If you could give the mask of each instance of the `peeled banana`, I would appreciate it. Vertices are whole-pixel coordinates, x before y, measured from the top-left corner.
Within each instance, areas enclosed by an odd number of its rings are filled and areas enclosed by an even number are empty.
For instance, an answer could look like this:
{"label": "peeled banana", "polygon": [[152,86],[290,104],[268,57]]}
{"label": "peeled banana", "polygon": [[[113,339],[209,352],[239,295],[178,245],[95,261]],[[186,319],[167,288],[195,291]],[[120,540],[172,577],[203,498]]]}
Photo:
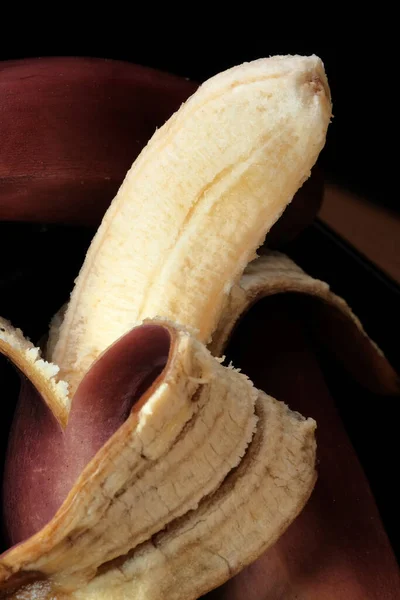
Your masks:
{"label": "peeled banana", "polygon": [[204,343],[210,342],[230,291],[264,239],[266,234],[307,178],[324,144],[331,115],[330,93],[322,62],[318,57],[291,56],[262,59],[233,68],[208,80],[153,137],[132,166],[93,239],[74,289],[50,357],[61,369],[60,376],[68,382],[72,394],[94,360],[116,339],[147,318],[163,317],[187,327]]}
{"label": "peeled banana", "polygon": [[249,379],[219,358],[240,315],[262,296],[284,292],[310,294],[331,306],[352,329],[377,385],[387,389],[398,384],[395,374],[344,302],[277,252],[256,259],[256,250],[307,177],[323,146],[331,115],[330,91],[321,61],[314,55],[264,58],[226,71],[207,81],[153,137],[131,168],[91,244],[68,303],[53,321],[45,356],[6,321],[0,320],[0,351],[10,358],[27,377],[22,387],[9,442],[4,481],[4,512],[6,529],[12,547],[0,557],[0,596],[14,598],[97,600],[192,600],[229,579],[273,544],[302,509],[312,491],[316,477],[315,424],[255,388]]}

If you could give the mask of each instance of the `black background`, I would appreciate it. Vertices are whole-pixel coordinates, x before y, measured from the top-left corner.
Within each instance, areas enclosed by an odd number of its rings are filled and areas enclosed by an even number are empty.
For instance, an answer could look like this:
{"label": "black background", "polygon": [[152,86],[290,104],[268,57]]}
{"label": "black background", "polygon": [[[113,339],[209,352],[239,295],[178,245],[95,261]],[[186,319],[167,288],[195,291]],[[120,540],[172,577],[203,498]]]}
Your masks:
{"label": "black background", "polygon": [[93,26],[84,37],[74,34],[48,37],[39,34],[28,42],[23,35],[0,43],[0,56],[2,60],[42,56],[88,56],[124,60],[156,68],[201,81],[226,68],[245,61],[273,54],[318,54],[324,62],[332,92],[334,118],[330,127],[327,144],[320,158],[320,163],[329,179],[339,183],[379,204],[398,210],[397,195],[394,187],[396,168],[394,163],[395,151],[389,146],[396,131],[396,56],[385,48],[385,40],[381,41],[378,48],[373,34],[369,29],[362,34],[358,29],[346,35],[338,28],[333,36],[320,38],[301,29],[297,34],[270,37],[274,27],[273,21],[262,26],[251,36],[251,30],[243,25],[242,35],[226,27],[224,33],[204,30],[201,34],[188,35],[185,25],[176,33],[167,26],[162,30],[148,28],[149,33],[139,39],[135,36],[140,28],[138,19],[132,25],[131,34],[118,34],[110,24],[110,33],[101,37]]}

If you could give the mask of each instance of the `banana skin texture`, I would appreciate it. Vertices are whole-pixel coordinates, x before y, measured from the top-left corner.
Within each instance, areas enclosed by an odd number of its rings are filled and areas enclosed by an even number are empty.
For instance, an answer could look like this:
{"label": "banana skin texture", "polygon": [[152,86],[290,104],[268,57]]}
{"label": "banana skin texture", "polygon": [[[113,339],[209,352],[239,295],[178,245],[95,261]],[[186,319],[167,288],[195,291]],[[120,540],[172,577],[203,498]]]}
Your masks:
{"label": "banana skin texture", "polygon": [[[311,296],[322,307],[317,315],[321,333],[332,318],[345,333],[332,340],[332,347],[357,379],[368,365],[370,387],[390,393],[398,392],[398,377],[344,301],[330,292],[328,286],[307,276],[284,255],[271,252],[257,259],[257,250],[308,176],[324,144],[331,113],[329,86],[319,58],[295,56],[264,59],[236,67],[209,80],[158,130],[133,164],[92,241],[68,303],[53,320],[44,356],[6,320],[0,320],[0,349],[25,375],[11,433],[5,470],[4,513],[11,549],[0,558],[0,579],[6,598],[31,598],[194,599],[234,577],[276,543],[304,508],[316,483],[316,423],[256,388],[246,375],[225,364],[221,356],[240,318],[258,299],[281,293],[298,293]],[[360,361],[351,361],[345,351],[348,334],[360,350]]]}

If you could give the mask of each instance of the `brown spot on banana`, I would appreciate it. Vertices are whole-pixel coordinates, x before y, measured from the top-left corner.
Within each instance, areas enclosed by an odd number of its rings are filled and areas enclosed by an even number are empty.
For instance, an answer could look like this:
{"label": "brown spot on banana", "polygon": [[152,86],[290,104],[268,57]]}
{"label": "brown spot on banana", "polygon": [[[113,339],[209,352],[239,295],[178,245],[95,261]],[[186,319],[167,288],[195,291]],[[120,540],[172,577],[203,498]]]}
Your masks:
{"label": "brown spot on banana", "polygon": [[194,600],[202,594],[225,582],[274,543],[303,508],[314,486],[316,475],[313,466],[315,459],[315,422],[311,419],[306,420],[291,411],[283,404],[260,392],[256,403],[257,429],[245,456],[236,470],[231,472],[214,495],[204,499],[197,510],[172,523],[169,528],[119,561],[118,565],[108,564],[85,589],[75,591],[71,597],[77,600],[106,600],[112,596],[114,600],[121,600],[129,594],[138,599],[167,600]]}
{"label": "brown spot on banana", "polygon": [[[132,331],[108,349],[93,366],[79,387],[74,397],[69,415],[68,425],[63,429],[56,420],[50,406],[43,401],[43,396],[34,385],[34,379],[22,379],[20,397],[15,413],[9,440],[4,476],[4,516],[8,538],[11,544],[19,543],[34,534],[51,520],[79,476],[98,451],[126,420],[132,412],[137,412],[159,384],[158,378],[167,364],[168,357],[174,354],[170,346],[172,342],[167,329],[154,325],[147,325]],[[46,384],[40,390],[46,390]]]}

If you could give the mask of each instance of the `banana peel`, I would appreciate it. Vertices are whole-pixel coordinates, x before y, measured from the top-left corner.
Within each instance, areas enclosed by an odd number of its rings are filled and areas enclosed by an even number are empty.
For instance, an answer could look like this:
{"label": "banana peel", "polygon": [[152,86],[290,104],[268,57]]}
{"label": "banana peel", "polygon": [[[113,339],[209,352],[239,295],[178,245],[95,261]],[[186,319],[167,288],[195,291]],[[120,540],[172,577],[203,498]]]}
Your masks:
{"label": "banana peel", "polygon": [[[315,422],[289,410],[286,405],[255,389],[245,376],[224,366],[194,338],[166,323],[152,322],[134,329],[117,343],[106,352],[90,370],[81,385],[94,390],[82,393],[92,407],[100,389],[107,387],[99,374],[115,372],[111,365],[103,366],[102,361],[114,360],[121,365],[121,341],[129,351],[129,375],[132,376],[133,357],[148,335],[154,336],[152,352],[157,352],[157,359],[148,355],[143,364],[164,364],[167,347],[166,336],[177,337],[172,345],[179,359],[169,356],[162,373],[158,375],[158,389],[171,379],[178,385],[191,385],[191,391],[173,393],[178,406],[171,406],[171,391],[167,395],[145,392],[148,401],[139,400],[125,422],[120,416],[120,425],[107,441],[98,442],[101,446],[80,473],[71,475],[68,483],[76,482],[54,517],[39,531],[4,554],[0,562],[3,590],[11,599],[16,589],[45,598],[122,598],[129,594],[138,598],[196,598],[233,577],[267,550],[278,539],[306,504],[315,482]],[[376,345],[370,340],[345,302],[330,292],[327,285],[308,276],[288,258],[278,253],[270,253],[249,266],[238,288],[232,291],[232,310],[222,321],[217,344],[223,350],[234,327],[259,298],[296,292],[317,299],[335,313],[339,310],[355,336],[362,339],[362,357],[374,373],[373,388],[392,395],[398,388],[398,377]],[[174,455],[181,459],[182,431],[193,437],[196,423],[204,429],[187,451],[187,463],[196,466],[194,482],[198,489],[197,498],[191,485],[187,488],[191,503],[184,504],[182,493],[174,513],[171,503],[160,520],[160,515],[148,529],[144,529],[146,508],[155,505],[154,491],[188,479],[187,475],[158,468],[168,458],[168,468],[173,468]],[[205,409],[211,410],[212,392],[198,391],[211,385],[226,386],[226,375],[231,379],[230,395],[216,391],[214,412],[223,409],[226,421],[222,425],[212,411],[208,418],[217,430],[204,431]],[[217,466],[215,462],[200,480],[201,466],[208,456],[217,457],[210,447],[217,444],[225,449],[220,459],[232,458],[222,469],[218,466],[219,480],[209,479]],[[132,481],[132,474],[139,472],[150,458],[160,479],[149,479],[147,493],[145,480]],[[13,465],[14,482],[18,488],[18,473],[23,473],[26,486],[20,498],[25,498],[34,482],[27,473],[26,467]],[[37,454],[31,462],[35,478],[40,470],[40,456],[48,459],[48,453],[29,445],[25,454]],[[119,499],[124,507],[132,501],[132,509],[122,521],[120,508],[108,511]],[[82,448],[91,451],[85,426],[86,443],[64,448],[67,455]],[[62,457],[55,469],[64,483],[68,479]],[[149,430],[145,446],[149,455],[142,456],[144,444],[132,442],[139,428],[141,441]],[[21,419],[21,431],[14,429],[15,443],[21,444],[22,432],[27,423]],[[242,405],[242,423],[238,409],[246,394],[252,399]],[[10,500],[10,513],[18,507],[15,498]],[[344,357],[345,365],[352,373],[355,366]],[[28,395],[23,390],[21,396],[26,410]],[[185,364],[184,378],[176,373]],[[200,438],[209,444],[206,449],[199,442]],[[79,388],[71,409],[79,399]],[[107,490],[107,496],[99,495],[99,490]],[[183,357],[179,349],[182,343],[185,348]],[[42,498],[37,509],[44,509]],[[32,507],[38,484],[30,502]],[[7,325],[7,337],[13,335]],[[44,442],[38,430],[38,442]],[[228,441],[234,450],[228,452]],[[83,465],[78,461],[77,472]]]}
{"label": "banana peel", "polygon": [[[205,596],[203,600],[280,600],[290,598],[301,600],[374,600],[380,598],[396,600],[400,586],[400,573],[395,551],[396,531],[389,526],[397,521],[395,500],[390,504],[393,510],[391,519],[387,512],[380,513],[376,501],[380,502],[380,509],[388,507],[393,484],[387,477],[394,460],[388,457],[388,465],[384,464],[387,451],[396,445],[393,438],[384,445],[383,438],[395,434],[396,424],[387,423],[387,414],[396,415],[398,396],[370,393],[365,381],[357,384],[352,376],[349,360],[345,360],[346,371],[332,352],[322,349],[315,331],[314,296],[284,293],[266,297],[255,304],[239,322],[227,350],[227,360],[231,360],[248,374],[258,388],[288,404],[292,409],[316,419],[317,465],[318,478],[310,498],[303,510],[274,545],[258,559],[217,589]],[[350,414],[355,416],[352,432],[362,454],[357,455],[343,424],[343,413],[348,424]],[[358,457],[371,468],[368,480]],[[354,352],[352,361],[359,359]],[[331,330],[336,325],[331,321]]]}
{"label": "banana peel", "polygon": [[[232,70],[205,85],[157,134],[132,168],[93,241],[69,303],[54,322],[45,358],[6,320],[0,322],[0,349],[24,375],[5,467],[4,515],[11,548],[0,557],[0,590],[5,598],[112,598],[193,599],[232,579],[278,541],[307,504],[316,480],[315,420],[303,416],[256,388],[249,379],[219,358],[241,317],[261,298],[287,293],[314,298],[316,331],[358,379],[364,379],[364,368],[368,368],[367,386],[388,393],[398,393],[398,377],[344,301],[330,292],[328,286],[309,277],[284,256],[272,252],[247,264],[310,171],[323,144],[330,115],[330,96],[319,60],[279,57]],[[197,175],[190,164],[182,163],[183,151],[196,142],[209,153],[194,152]],[[279,176],[271,152],[270,139],[282,152]],[[136,216],[136,237],[130,245],[125,225]],[[148,228],[158,212],[156,247],[149,237]],[[210,269],[210,250],[222,260],[217,270]],[[203,249],[193,234],[210,230]],[[218,149],[211,133],[217,123],[222,126]],[[357,361],[348,349],[349,335],[359,354]],[[152,248],[153,256],[140,256],[139,247]],[[323,333],[333,320],[335,335]],[[249,122],[246,140],[240,128]],[[221,217],[229,206],[227,226]],[[137,207],[147,207],[141,218]],[[108,267],[122,264],[119,272]],[[281,120],[282,106],[288,118]],[[197,258],[188,265],[185,257]],[[247,119],[237,119],[244,110]]]}

